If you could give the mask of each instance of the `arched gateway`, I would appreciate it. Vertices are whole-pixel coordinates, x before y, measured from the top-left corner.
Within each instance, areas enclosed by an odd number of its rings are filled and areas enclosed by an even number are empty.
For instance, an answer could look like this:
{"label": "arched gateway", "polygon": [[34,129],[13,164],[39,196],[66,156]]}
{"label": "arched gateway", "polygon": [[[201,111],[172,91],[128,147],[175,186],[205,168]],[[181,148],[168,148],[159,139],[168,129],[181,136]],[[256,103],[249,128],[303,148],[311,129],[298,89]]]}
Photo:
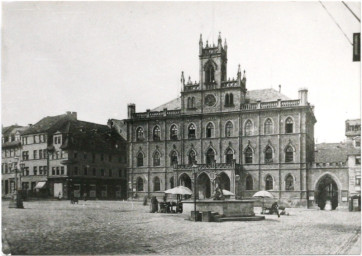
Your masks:
{"label": "arched gateway", "polygon": [[184,173],[180,176],[179,180],[179,184],[182,186],[187,187],[192,190],[192,185],[191,178],[185,173]]}
{"label": "arched gateway", "polygon": [[332,207],[333,210],[337,208],[338,206],[338,187],[336,182],[331,175],[327,174],[322,177],[319,180],[316,184],[315,189],[315,196],[316,202],[320,208],[320,209],[324,210],[327,200],[331,201]]}
{"label": "arched gateway", "polygon": [[209,176],[205,173],[201,173],[197,178],[197,188],[199,199],[206,199],[211,197],[211,182]]}

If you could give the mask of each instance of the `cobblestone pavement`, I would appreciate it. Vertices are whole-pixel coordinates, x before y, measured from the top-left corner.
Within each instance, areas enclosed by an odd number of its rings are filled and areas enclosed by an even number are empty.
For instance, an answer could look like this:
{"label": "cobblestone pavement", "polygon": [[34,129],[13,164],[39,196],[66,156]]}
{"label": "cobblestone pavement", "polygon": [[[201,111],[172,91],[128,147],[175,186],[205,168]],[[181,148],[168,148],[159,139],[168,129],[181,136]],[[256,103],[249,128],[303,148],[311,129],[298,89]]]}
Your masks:
{"label": "cobblestone pavement", "polygon": [[266,216],[266,220],[254,222],[233,222],[211,223],[185,221],[186,215],[148,213],[149,207],[137,203],[114,201],[80,201],[78,205],[72,205],[67,201],[46,201],[24,202],[25,209],[9,209],[7,200],[2,205],[2,239],[10,249],[11,254],[45,254],[50,255],[61,254],[65,255],[74,254],[198,254],[206,255],[217,254],[340,254],[352,253],[356,251],[355,241],[360,241],[360,212],[349,212],[345,210],[327,211],[300,209],[287,209],[291,216]]}

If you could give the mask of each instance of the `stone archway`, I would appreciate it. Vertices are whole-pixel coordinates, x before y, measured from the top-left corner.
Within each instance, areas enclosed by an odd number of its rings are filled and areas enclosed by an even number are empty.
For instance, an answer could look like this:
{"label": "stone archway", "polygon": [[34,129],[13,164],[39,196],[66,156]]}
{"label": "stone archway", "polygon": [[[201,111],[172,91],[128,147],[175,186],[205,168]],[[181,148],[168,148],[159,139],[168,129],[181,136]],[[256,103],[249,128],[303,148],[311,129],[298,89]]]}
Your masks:
{"label": "stone archway", "polygon": [[192,189],[192,185],[191,178],[185,173],[184,173],[180,176],[179,180],[179,184],[182,186],[187,187],[192,190],[194,189]]}
{"label": "stone archway", "polygon": [[206,199],[211,197],[211,182],[209,176],[205,173],[201,173],[197,178],[197,188],[199,199]]}
{"label": "stone archway", "polygon": [[230,191],[230,179],[226,173],[222,172],[219,177],[220,177],[220,182],[221,188],[226,190]]}
{"label": "stone archway", "polygon": [[320,178],[315,187],[315,198],[316,202],[320,208],[320,209],[324,210],[327,200],[331,201],[332,207],[333,210],[337,208],[338,206],[338,197],[339,199],[338,191],[338,187],[337,183],[331,175],[327,174]]}

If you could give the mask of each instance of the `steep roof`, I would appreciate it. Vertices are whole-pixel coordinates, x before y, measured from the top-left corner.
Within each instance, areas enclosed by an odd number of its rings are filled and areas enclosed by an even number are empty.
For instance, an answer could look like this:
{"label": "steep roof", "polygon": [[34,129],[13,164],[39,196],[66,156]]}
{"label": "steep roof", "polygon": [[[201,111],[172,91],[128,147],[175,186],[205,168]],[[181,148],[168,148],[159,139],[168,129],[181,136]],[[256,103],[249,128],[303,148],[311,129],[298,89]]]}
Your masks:
{"label": "steep roof", "polygon": [[347,144],[345,143],[323,143],[319,144],[316,144],[315,158],[315,162],[318,163],[325,163],[346,162],[347,158]]}
{"label": "steep roof", "polygon": [[181,98],[179,97],[177,98],[172,100],[164,104],[153,109],[151,110],[154,111],[163,111],[164,108],[167,108],[169,110],[176,110],[181,109]]}
{"label": "steep roof", "polygon": [[66,114],[61,114],[63,115],[52,116],[48,116],[43,118],[38,122],[35,124],[31,126],[23,132],[23,135],[36,134],[38,133],[53,132],[59,129],[60,126],[67,120],[68,120],[68,115]]}
{"label": "steep roof", "polygon": [[62,146],[63,149],[73,149],[89,151],[102,151],[104,152],[121,151],[120,144],[124,143],[124,141],[120,135],[116,132],[105,125],[77,120],[69,120],[63,124],[58,131],[62,132],[64,134],[65,138],[64,142]]}
{"label": "steep roof", "polygon": [[3,127],[2,130],[2,135],[4,136],[8,136],[13,133],[14,133],[19,130],[20,130],[20,131],[25,129],[26,127],[21,126],[17,125],[10,125],[12,126]]}
{"label": "steep roof", "polygon": [[255,102],[259,100],[262,102],[264,102],[275,101],[279,99],[284,100],[290,100],[290,98],[288,97],[276,90],[271,88],[268,89],[254,90],[247,91],[246,98],[251,100],[249,101],[251,102]]}
{"label": "steep roof", "polygon": [[[268,89],[255,90],[247,91],[246,97],[251,103],[256,102],[259,100],[263,102],[276,101],[279,99],[284,100],[290,100],[290,98],[286,96],[274,89],[270,88]],[[181,109],[181,98],[179,97],[177,98],[172,100],[168,102],[153,109],[151,110],[154,111],[162,111],[165,107],[169,110],[176,110]]]}

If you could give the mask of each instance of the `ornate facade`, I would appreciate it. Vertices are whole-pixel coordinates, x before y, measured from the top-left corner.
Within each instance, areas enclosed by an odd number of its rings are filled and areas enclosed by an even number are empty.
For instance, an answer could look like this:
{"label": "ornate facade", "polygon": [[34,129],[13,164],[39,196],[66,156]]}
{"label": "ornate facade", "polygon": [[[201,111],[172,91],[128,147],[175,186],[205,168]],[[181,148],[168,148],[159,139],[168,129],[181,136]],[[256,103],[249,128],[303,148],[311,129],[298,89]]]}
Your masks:
{"label": "ornate facade", "polygon": [[223,189],[230,190],[239,198],[251,197],[257,190],[269,190],[278,198],[284,201],[303,205],[307,205],[307,164],[314,161],[314,125],[316,121],[312,107],[308,102],[306,89],[300,89],[298,99],[292,100],[274,89],[256,90],[248,90],[246,84],[246,74],[238,68],[236,79],[228,79],[227,56],[227,45],[219,36],[217,45],[204,45],[201,36],[199,44],[199,82],[185,81],[183,71],[181,76],[182,90],[180,97],[153,110],[137,113],[135,104],[128,104],[128,118],[123,124],[129,145],[129,184],[132,197],[140,197],[154,195],[162,197],[163,191],[177,185],[182,185],[194,189],[194,170],[195,172],[199,199],[211,197],[214,191],[212,183],[215,177],[219,175]]}

